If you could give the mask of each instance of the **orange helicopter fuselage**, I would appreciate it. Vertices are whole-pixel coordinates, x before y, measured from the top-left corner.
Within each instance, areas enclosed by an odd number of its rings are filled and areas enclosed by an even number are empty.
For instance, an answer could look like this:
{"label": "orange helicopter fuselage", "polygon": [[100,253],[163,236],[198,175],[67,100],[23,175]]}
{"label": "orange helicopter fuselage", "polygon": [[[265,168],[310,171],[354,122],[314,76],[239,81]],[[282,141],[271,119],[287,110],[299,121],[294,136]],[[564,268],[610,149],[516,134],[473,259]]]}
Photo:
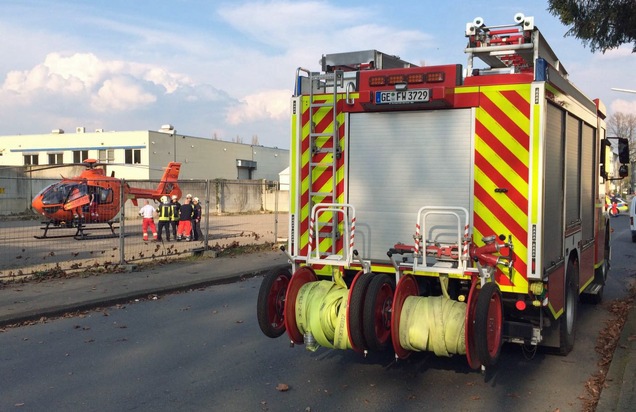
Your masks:
{"label": "orange helicopter fuselage", "polygon": [[136,206],[138,198],[143,198],[159,200],[163,195],[181,197],[181,191],[177,183],[180,167],[180,163],[171,162],[166,170],[160,183],[156,189],[143,189],[131,187],[126,183],[122,184],[122,180],[105,175],[104,169],[91,167],[83,172],[78,177],[70,178],[63,178],[61,181],[48,186],[41,191],[33,198],[32,205],[34,210],[55,224],[69,224],[80,218],[85,223],[98,222],[108,222],[117,216],[121,208],[122,198],[120,190],[124,189],[123,200],[131,199]]}

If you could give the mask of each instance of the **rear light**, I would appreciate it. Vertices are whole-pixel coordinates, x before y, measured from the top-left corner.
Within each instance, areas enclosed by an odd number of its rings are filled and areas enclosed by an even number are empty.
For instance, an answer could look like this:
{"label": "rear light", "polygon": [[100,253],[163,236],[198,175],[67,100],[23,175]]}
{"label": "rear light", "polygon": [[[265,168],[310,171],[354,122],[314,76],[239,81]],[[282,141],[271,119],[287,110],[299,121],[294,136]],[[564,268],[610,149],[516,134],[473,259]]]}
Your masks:
{"label": "rear light", "polygon": [[429,82],[443,82],[445,77],[443,72],[434,72],[430,73],[426,73],[426,81]]}
{"label": "rear light", "polygon": [[445,81],[445,72],[432,72],[428,73],[420,73],[400,74],[378,75],[368,77],[369,86],[374,87],[391,85],[404,84],[440,83]]}
{"label": "rear light", "polygon": [[372,86],[382,86],[386,85],[386,78],[383,76],[371,76],[369,79],[369,85]]}
{"label": "rear light", "polygon": [[412,84],[422,83],[425,81],[424,74],[420,73],[415,73],[417,74],[411,74],[407,75],[407,80],[406,78],[407,83]]}
{"label": "rear light", "polygon": [[389,85],[394,85],[400,83],[404,83],[405,81],[405,76],[401,74],[394,74],[396,75],[391,75],[387,76],[387,81]]}

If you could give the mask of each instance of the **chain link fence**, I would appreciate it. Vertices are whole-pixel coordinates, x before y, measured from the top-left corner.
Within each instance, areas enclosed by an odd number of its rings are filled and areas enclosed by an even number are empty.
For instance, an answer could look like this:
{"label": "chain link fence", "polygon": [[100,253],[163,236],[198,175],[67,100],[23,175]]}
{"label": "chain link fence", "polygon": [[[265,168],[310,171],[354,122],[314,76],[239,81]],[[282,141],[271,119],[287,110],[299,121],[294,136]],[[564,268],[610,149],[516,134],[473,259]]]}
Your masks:
{"label": "chain link fence", "polygon": [[[197,197],[201,206],[200,237],[196,240],[176,241],[171,228],[170,242],[164,234],[161,241],[154,241],[154,231],[148,230],[148,241],[144,240],[140,210],[147,200],[140,198],[135,206],[129,189],[155,191],[161,182],[148,180],[108,180],[87,182],[55,179],[32,179],[16,177],[0,177],[0,282],[18,279],[25,276],[52,275],[73,270],[104,271],[143,261],[161,261],[198,254],[211,250],[222,250],[235,247],[278,243],[288,232],[288,191],[279,191],[277,182],[261,181],[198,180],[177,181],[182,194],[179,201],[183,202],[187,194]],[[35,197],[41,201],[46,198],[42,206],[44,214],[38,214],[31,204]],[[160,201],[149,199],[149,203],[158,209]],[[155,213],[153,221],[158,231],[158,217]]]}

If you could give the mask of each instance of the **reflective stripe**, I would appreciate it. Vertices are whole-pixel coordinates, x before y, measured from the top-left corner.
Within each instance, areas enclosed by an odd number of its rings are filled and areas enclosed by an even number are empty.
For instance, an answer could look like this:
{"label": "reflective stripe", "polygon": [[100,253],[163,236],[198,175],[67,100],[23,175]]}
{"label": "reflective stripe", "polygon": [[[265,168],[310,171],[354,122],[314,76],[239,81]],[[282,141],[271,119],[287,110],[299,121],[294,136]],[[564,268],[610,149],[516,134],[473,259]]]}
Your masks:
{"label": "reflective stripe", "polygon": [[[529,181],[530,175],[530,84],[480,87],[480,105],[476,109],[475,133],[474,194],[474,227],[473,238],[479,245],[481,237],[496,234],[513,235],[515,262],[513,271],[519,275],[509,278],[507,273],[497,270],[495,277],[502,291],[523,293],[527,291],[527,252],[529,199],[530,193]],[[504,187],[505,191],[497,191]]]}

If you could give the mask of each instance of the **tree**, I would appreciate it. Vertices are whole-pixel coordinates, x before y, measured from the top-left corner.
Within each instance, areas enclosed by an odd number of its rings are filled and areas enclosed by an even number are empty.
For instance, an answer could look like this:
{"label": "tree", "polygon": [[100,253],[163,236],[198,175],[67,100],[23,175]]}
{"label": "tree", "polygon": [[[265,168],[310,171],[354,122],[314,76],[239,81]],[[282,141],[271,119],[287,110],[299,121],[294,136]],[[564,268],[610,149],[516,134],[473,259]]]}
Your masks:
{"label": "tree", "polygon": [[[607,120],[608,136],[613,137],[623,137],[628,139],[630,150],[630,158],[632,161],[630,168],[634,167],[634,162],[636,159],[636,114],[627,114],[620,112],[615,112]],[[629,179],[624,179],[621,183],[622,188],[621,192],[633,192],[629,190],[630,184]],[[636,182],[631,182],[633,186]]]}
{"label": "tree", "polygon": [[623,137],[628,139],[630,147],[630,159],[636,160],[636,114],[628,114],[620,112],[615,112],[607,120],[608,136],[617,137]]}
{"label": "tree", "polygon": [[625,43],[634,43],[632,52],[636,52],[636,1],[632,0],[548,0],[548,11],[559,18],[564,25],[571,26],[566,34],[583,40],[584,45],[589,45],[592,52],[599,50],[603,53],[610,49],[616,48]]}

